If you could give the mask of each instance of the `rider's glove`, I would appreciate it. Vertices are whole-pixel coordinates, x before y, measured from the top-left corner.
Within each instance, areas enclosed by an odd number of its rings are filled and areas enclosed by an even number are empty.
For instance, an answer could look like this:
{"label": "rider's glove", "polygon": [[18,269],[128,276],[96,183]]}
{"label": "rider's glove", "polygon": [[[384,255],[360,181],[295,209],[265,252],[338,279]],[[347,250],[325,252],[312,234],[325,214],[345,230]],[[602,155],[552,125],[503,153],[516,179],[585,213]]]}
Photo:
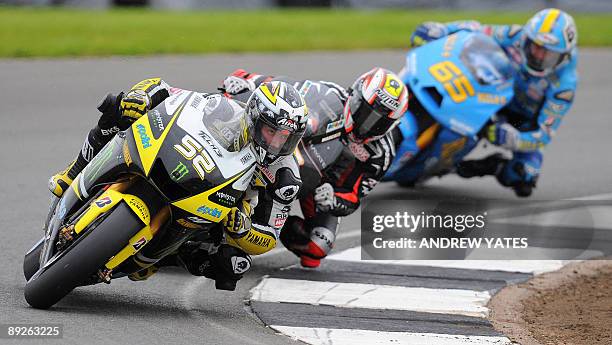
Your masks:
{"label": "rider's glove", "polygon": [[234,207],[230,211],[226,217],[223,221],[223,225],[225,230],[228,235],[234,238],[239,238],[243,236],[251,227],[251,222],[249,216],[243,212],[239,209]]}
{"label": "rider's glove", "polygon": [[444,36],[448,35],[448,31],[445,25],[437,22],[425,22],[417,27],[410,37],[410,41],[411,47],[418,47],[426,43],[440,38]]}
{"label": "rider's glove", "polygon": [[253,90],[256,88],[254,82],[251,80],[239,77],[240,76],[230,75],[223,82],[224,88],[227,93],[234,95],[241,93],[241,92]]}
{"label": "rider's glove", "polygon": [[334,190],[331,184],[325,183],[315,189],[314,199],[316,206],[316,210],[319,212],[328,212],[334,207],[335,203],[335,199]]}
{"label": "rider's glove", "polygon": [[516,128],[511,125],[507,123],[503,123],[499,124],[493,124],[487,127],[486,132],[487,139],[493,144],[506,148],[510,150],[515,150],[519,147],[520,132]]}
{"label": "rider's glove", "polygon": [[120,106],[122,113],[123,117],[128,119],[135,120],[146,114],[149,109],[151,102],[149,95],[143,90],[136,89],[130,91],[125,95],[121,101]]}

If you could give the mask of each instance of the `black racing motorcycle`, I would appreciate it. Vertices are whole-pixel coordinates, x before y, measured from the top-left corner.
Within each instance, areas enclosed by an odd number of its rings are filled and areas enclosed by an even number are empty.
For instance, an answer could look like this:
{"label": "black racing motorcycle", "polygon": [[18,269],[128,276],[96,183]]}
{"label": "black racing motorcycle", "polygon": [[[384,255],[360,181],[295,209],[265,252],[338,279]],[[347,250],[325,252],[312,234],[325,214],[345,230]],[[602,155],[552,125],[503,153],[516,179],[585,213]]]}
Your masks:
{"label": "black racing motorcycle", "polygon": [[127,130],[120,132],[99,152],[76,178],[61,198],[54,199],[44,226],[44,235],[25,255],[23,267],[26,280],[25,299],[32,307],[44,309],[51,307],[78,286],[103,282],[110,283],[111,279],[142,271],[173,252],[197,234],[199,240],[209,238],[211,242],[218,241],[220,229],[218,225],[232,208],[238,204],[248,187],[255,169],[255,157],[250,144],[242,107],[230,100],[233,109],[218,106],[222,103],[222,95],[208,95],[180,90],[136,121]]}

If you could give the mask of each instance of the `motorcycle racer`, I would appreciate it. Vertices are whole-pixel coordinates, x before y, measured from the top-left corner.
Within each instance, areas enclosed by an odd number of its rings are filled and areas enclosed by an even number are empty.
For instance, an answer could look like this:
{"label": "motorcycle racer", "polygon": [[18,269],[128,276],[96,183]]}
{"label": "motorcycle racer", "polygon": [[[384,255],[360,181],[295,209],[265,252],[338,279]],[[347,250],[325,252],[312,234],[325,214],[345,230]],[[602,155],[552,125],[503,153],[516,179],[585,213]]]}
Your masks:
{"label": "motorcycle racer", "polygon": [[[223,222],[225,235],[219,247],[203,249],[188,243],[175,255],[168,256],[156,264],[130,276],[131,280],[143,280],[154,274],[161,265],[181,265],[194,275],[203,275],[216,280],[217,289],[234,290],[236,283],[249,268],[251,263],[249,255],[261,254],[275,247],[282,226],[271,215],[289,213],[291,203],[299,190],[301,183],[298,166],[291,155],[305,131],[308,111],[303,99],[292,86],[282,82],[276,81],[261,84],[244,105],[217,94],[203,94],[207,97],[215,97],[221,102],[216,107],[232,110],[245,108],[245,122],[254,148],[253,152],[258,164],[257,169],[264,169],[275,178],[273,182],[263,188],[255,185],[248,189],[240,208],[233,208]],[[170,96],[185,91],[170,86],[159,77],[140,81],[127,92],[114,96],[109,94],[98,107],[101,115],[97,125],[91,130],[75,160],[63,171],[51,177],[49,187],[53,194],[60,197],[78,174],[116,133],[129,127],[133,121],[144,115]],[[171,226],[187,226],[178,223]]]}
{"label": "motorcycle racer", "polygon": [[[333,132],[335,127],[342,128],[340,138],[344,145],[340,158],[333,164],[322,171],[321,184],[314,190],[304,191],[300,195],[300,204],[305,220],[295,216],[289,217],[280,237],[284,245],[300,258],[301,264],[306,267],[318,267],[321,259],[325,257],[333,247],[339,223],[339,218],[351,214],[359,207],[361,198],[365,197],[375,186],[389,167],[395,155],[394,143],[388,134],[390,130],[396,126],[407,108],[407,90],[397,75],[381,68],[375,68],[360,76],[348,90],[334,83],[324,81],[296,80],[286,77],[273,77],[237,70],[225,79],[224,88],[227,93],[235,96],[253,89],[260,83],[270,80],[282,80],[292,84],[304,97],[312,110],[315,105],[325,110],[326,114],[321,116],[333,116],[340,119],[329,124],[327,128]],[[304,137],[304,141],[316,139]]]}
{"label": "motorcycle racer", "polygon": [[467,160],[458,164],[457,172],[460,176],[468,178],[476,176],[495,175],[500,184],[513,188],[517,196],[524,197],[530,196],[539,176],[543,158],[543,148],[549,143],[572,105],[577,84],[577,31],[573,18],[568,14],[560,10],[552,8],[539,11],[523,25],[483,25],[475,21],[461,21],[448,23],[426,22],[417,27],[411,36],[411,45],[415,47],[461,30],[479,31],[493,37],[514,64],[515,84],[515,96],[508,105],[499,112],[492,124],[485,129],[483,135],[490,143],[512,150],[512,158],[508,159],[499,154],[494,154],[479,160]]}

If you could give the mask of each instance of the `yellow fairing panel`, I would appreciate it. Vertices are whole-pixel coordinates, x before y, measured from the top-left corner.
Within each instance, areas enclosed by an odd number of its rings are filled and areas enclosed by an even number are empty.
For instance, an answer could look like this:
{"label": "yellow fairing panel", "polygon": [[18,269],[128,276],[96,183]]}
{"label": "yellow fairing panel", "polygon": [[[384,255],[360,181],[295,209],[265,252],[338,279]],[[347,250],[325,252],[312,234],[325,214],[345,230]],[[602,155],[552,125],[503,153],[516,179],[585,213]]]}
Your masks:
{"label": "yellow fairing panel", "polygon": [[121,193],[117,191],[109,189],[92,202],[90,206],[80,218],[75,225],[75,232],[78,234],[94,221],[97,217],[113,208],[117,204],[123,200],[130,207],[143,223],[148,225],[150,222],[150,214],[147,206],[141,199],[135,196]]}
{"label": "yellow fairing panel", "polygon": [[147,243],[152,239],[154,232],[150,227],[151,217],[147,206],[140,198],[111,189],[108,189],[92,202],[90,206],[75,224],[74,231],[78,234],[81,232],[90,224],[101,215],[111,210],[114,206],[123,201],[134,211],[134,214],[146,225],[140,231],[129,240],[129,244],[125,247],[106,264],[107,268],[111,269],[116,267],[122,262],[130,256],[138,252]]}
{"label": "yellow fairing panel", "polygon": [[187,97],[183,102],[176,110],[171,121],[170,121],[161,135],[158,139],[154,138],[148,116],[143,116],[134,123],[131,128],[134,136],[134,140],[140,157],[145,174],[148,175],[153,164],[165,139],[174,123],[186,105],[187,101],[190,97]]}
{"label": "yellow fairing panel", "polygon": [[231,179],[220,185],[210,189],[209,190],[191,197],[177,201],[172,203],[172,205],[188,212],[215,223],[221,222],[227,215],[231,208],[220,205],[209,200],[209,196],[234,182],[247,172],[248,170],[239,174]]}

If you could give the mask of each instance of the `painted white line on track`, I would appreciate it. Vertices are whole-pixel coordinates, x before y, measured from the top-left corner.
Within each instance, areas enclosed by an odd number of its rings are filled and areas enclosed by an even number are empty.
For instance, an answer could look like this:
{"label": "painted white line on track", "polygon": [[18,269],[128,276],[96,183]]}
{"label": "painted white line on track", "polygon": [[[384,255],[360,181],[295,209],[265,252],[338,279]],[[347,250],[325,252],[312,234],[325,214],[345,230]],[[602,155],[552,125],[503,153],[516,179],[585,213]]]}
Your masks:
{"label": "painted white line on track", "polygon": [[383,264],[387,264],[413,266],[425,266],[449,268],[489,270],[537,274],[552,271],[559,269],[569,261],[558,260],[361,260],[361,247],[355,247],[326,257],[330,260]]}
{"label": "painted white line on track", "polygon": [[486,305],[491,296],[487,291],[478,291],[455,289],[437,289],[353,283],[343,283],[274,278],[264,278],[261,283],[251,290],[251,300],[266,302],[280,302],[319,305],[326,305],[347,308],[388,309],[472,316],[477,317],[487,317],[488,313]]}
{"label": "painted white line on track", "polygon": [[581,197],[566,199],[567,200],[582,200],[586,201],[591,200],[612,200],[612,193],[606,193],[602,194],[597,194]]}
{"label": "painted white line on track", "polygon": [[312,328],[280,326],[272,325],[270,327],[294,339],[315,345],[366,345],[381,344],[395,345],[399,344],[422,345],[507,345],[512,343],[507,337],[482,336],[469,336],[426,333],[386,332],[365,330],[343,329]]}
{"label": "painted white line on track", "polygon": [[530,215],[504,218],[490,219],[491,223],[526,225],[530,225],[562,228],[566,227],[590,229],[607,229],[612,230],[612,205],[583,206],[577,205],[575,207],[567,209],[549,211]]}

